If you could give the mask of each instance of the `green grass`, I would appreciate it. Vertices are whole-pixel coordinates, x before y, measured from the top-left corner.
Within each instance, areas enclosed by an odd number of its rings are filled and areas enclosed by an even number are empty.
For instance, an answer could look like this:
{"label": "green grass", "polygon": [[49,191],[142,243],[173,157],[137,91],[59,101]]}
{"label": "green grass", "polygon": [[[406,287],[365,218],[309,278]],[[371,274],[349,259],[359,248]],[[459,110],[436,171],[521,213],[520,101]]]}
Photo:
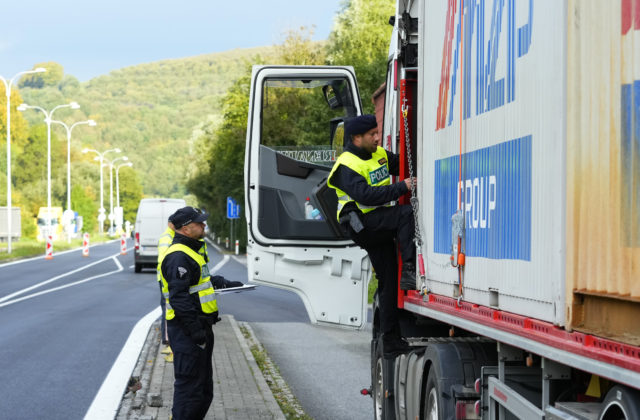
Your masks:
{"label": "green grass", "polygon": [[376,289],[377,291],[378,281],[374,271],[372,275],[371,281],[369,282],[368,291],[368,303],[371,304],[373,303],[373,299]]}
{"label": "green grass", "polygon": [[[250,350],[272,393],[287,420],[314,420],[304,412],[300,404],[291,391],[286,383],[282,379],[278,367],[272,363],[266,351],[262,345],[250,344]],[[240,329],[243,335],[250,343],[254,343],[253,339],[248,329],[240,325]]]}
{"label": "green grass", "polygon": [[[26,238],[22,238],[17,241],[12,241],[12,251],[10,255],[7,251],[8,247],[6,242],[0,242],[0,262],[8,262],[25,258],[34,257],[44,255],[46,246],[45,242],[40,242],[34,239]],[[82,247],[82,238],[71,239],[71,243],[67,243],[67,240],[54,241],[53,248],[54,256],[56,252]],[[100,236],[96,234],[90,237],[90,244],[102,243],[114,239],[107,236]]]}

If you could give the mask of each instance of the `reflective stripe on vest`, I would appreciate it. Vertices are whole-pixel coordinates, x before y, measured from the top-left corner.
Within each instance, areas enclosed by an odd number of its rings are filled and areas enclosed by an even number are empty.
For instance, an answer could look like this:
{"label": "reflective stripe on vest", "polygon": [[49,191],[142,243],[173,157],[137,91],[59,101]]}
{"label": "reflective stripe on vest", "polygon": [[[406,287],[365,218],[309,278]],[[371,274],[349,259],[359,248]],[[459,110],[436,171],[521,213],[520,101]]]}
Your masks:
{"label": "reflective stripe on vest", "polygon": [[[183,252],[197,263],[200,268],[200,278],[198,284],[190,287],[189,294],[198,294],[200,304],[202,312],[206,314],[210,314],[218,311],[214,288],[210,280],[209,271],[203,256],[197,253],[187,246],[182,244],[172,244],[169,248],[164,257],[174,252]],[[162,291],[166,301],[166,319],[171,321],[175,316],[175,312],[170,304],[169,297],[169,286],[161,271]]]}
{"label": "reflective stripe on vest", "polygon": [[327,179],[327,185],[335,190],[338,198],[337,217],[339,220],[341,209],[350,202],[355,202],[357,206],[363,213],[367,213],[379,207],[390,205],[386,204],[377,206],[367,206],[354,201],[348,194],[337,187],[332,185],[330,181],[334,173],[340,165],[343,165],[364,177],[370,186],[379,186],[390,185],[391,181],[388,164],[388,158],[386,150],[379,146],[370,159],[364,160],[350,152],[346,151],[341,154],[336,161]]}

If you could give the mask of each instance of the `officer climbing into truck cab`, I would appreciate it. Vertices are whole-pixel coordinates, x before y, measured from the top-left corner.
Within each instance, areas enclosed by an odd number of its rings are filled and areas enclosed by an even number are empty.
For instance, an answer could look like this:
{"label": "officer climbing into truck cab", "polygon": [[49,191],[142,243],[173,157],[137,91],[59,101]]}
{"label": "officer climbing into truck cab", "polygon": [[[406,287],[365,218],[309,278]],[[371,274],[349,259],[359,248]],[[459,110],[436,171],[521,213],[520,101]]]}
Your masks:
{"label": "officer climbing into truck cab", "polygon": [[397,246],[401,250],[402,262],[401,289],[412,290],[416,288],[415,273],[415,259],[416,249],[413,241],[414,227],[413,209],[408,205],[395,205],[394,201],[411,190],[412,180],[408,178],[392,185],[390,175],[399,175],[399,156],[379,146],[380,140],[375,116],[368,114],[346,120],[344,124],[344,151],[337,159],[328,177],[327,185],[336,190],[338,201],[337,217],[340,224],[354,242],[367,251],[378,279],[378,291],[381,313],[381,327],[384,356],[391,356],[407,349],[407,344],[400,336],[397,306]]}

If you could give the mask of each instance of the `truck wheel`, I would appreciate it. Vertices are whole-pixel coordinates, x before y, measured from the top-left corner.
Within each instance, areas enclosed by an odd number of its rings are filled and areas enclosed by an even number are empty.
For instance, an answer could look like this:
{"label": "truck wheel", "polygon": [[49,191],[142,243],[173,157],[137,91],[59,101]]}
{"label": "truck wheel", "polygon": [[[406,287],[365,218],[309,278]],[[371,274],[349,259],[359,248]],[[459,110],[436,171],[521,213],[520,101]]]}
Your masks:
{"label": "truck wheel", "polygon": [[373,343],[375,347],[372,353],[373,358],[372,369],[373,404],[374,412],[374,420],[384,420],[386,417],[385,413],[384,394],[384,382],[382,348],[382,343],[381,336],[379,335]]}
{"label": "truck wheel", "polygon": [[[381,335],[374,342],[375,348],[372,352],[372,384],[374,416],[375,420],[395,420],[394,401],[392,385],[393,381],[393,360],[385,360],[383,357],[383,347]],[[389,390],[391,395],[385,396],[385,390]]]}
{"label": "truck wheel", "polygon": [[138,263],[135,263],[135,265],[134,269],[135,273],[140,273],[142,269],[142,264]]}
{"label": "truck wheel", "polygon": [[620,386],[614,386],[607,394],[598,420],[625,420],[640,419],[640,393],[634,390]]}
{"label": "truck wheel", "polygon": [[429,372],[425,390],[425,397],[424,416],[425,420],[437,420],[441,418],[440,413],[441,409],[440,392],[436,378],[435,369],[432,367]]}

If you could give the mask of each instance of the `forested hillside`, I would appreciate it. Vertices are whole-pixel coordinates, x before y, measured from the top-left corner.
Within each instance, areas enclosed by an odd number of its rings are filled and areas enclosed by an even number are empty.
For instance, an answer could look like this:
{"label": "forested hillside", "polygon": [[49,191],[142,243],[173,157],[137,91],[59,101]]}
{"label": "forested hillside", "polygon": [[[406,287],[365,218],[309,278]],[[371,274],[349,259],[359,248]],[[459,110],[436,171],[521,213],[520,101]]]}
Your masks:
{"label": "forested hillside", "polygon": [[[59,110],[53,117],[70,123],[91,118],[98,123],[97,127],[78,129],[72,140],[74,148],[90,147],[101,151],[118,146],[130,159],[140,179],[144,194],[150,196],[182,196],[186,194],[185,183],[192,160],[193,140],[201,134],[198,129],[205,124],[220,122],[220,103],[222,97],[255,56],[268,56],[273,48],[261,48],[237,50],[180,59],[166,60],[124,68],[81,84],[71,75],[64,75],[60,66],[53,63],[39,63],[49,72],[24,78],[20,85],[20,93],[26,103],[49,109],[60,104],[76,101],[82,106],[78,111]],[[32,125],[43,120],[42,114],[26,111],[25,116]]]}
{"label": "forested hillside", "polygon": [[[229,231],[225,214],[225,197],[231,196],[243,202],[243,168],[251,64],[345,65],[354,66],[365,112],[372,112],[371,95],[384,82],[390,33],[389,17],[395,11],[392,0],[348,0],[335,17],[334,27],[327,41],[321,42],[312,41],[313,29],[305,28],[289,31],[280,45],[167,60],[124,68],[82,83],[56,63],[35,63],[33,67],[46,67],[48,72],[24,76],[12,94],[12,119],[13,203],[23,208],[23,221],[33,217],[39,206],[46,205],[46,130],[42,113],[32,110],[18,112],[16,108],[22,101],[48,110],[74,100],[82,106],[79,110],[59,109],[53,118],[70,124],[92,118],[99,125],[77,127],[73,132],[71,146],[72,176],[72,209],[81,210],[90,230],[96,222],[99,191],[99,167],[93,160],[95,154],[81,154],[84,146],[101,151],[118,147],[133,162],[133,170],[124,167],[121,173],[121,198],[126,220],[133,221],[139,199],[143,196],[188,197],[188,202],[205,207],[211,214],[209,223],[213,232]],[[52,128],[52,205],[66,207],[66,136],[59,126]],[[0,206],[4,203],[5,168],[6,163],[0,159]],[[108,171],[105,171],[105,206],[108,210]],[[0,108],[0,129],[4,131],[6,117]],[[292,129],[304,129],[304,120],[299,120]],[[240,223],[240,238],[245,239],[244,224]],[[4,148],[4,139],[0,137],[0,151]],[[118,156],[111,152],[109,160]]]}

